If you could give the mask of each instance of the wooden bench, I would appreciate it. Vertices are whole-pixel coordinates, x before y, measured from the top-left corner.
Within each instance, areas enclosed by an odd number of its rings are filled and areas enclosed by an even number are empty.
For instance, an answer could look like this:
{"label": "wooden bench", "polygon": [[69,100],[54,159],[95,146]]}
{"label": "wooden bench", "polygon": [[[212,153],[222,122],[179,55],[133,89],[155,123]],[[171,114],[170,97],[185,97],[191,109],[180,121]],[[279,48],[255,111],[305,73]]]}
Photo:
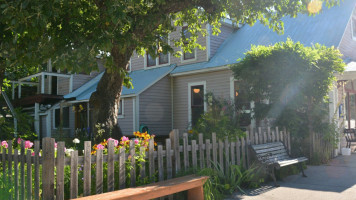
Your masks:
{"label": "wooden bench", "polygon": [[354,142],[356,142],[356,136],[355,129],[344,129],[345,138],[347,143],[346,146],[348,148],[352,147],[351,146],[351,143]]}
{"label": "wooden bench", "polygon": [[204,200],[203,185],[208,180],[209,176],[204,176],[200,177],[193,175],[188,176],[180,177],[147,185],[133,188],[129,188],[111,192],[100,194],[79,198],[77,200],[125,200],[134,199],[145,200],[157,198],[184,191],[188,190],[188,200]]}
{"label": "wooden bench", "polygon": [[251,145],[252,153],[255,157],[256,160],[266,168],[267,172],[272,178],[274,181],[276,187],[280,186],[276,183],[275,170],[281,169],[280,168],[282,167],[294,164],[298,164],[302,173],[302,177],[306,177],[302,166],[301,163],[306,161],[309,160],[305,157],[291,158],[282,142],[274,142],[272,143],[261,144],[255,145]]}

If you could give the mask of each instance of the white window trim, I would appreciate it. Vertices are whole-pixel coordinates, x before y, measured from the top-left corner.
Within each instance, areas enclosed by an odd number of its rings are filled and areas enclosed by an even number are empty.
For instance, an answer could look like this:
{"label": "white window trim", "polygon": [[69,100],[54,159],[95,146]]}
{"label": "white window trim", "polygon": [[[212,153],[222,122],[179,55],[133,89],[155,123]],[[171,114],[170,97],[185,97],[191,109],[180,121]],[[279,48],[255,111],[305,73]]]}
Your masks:
{"label": "white window trim", "polygon": [[355,42],[356,40],[356,31],[355,29],[355,34],[354,32],[353,21],[356,21],[356,13],[355,15],[356,12],[354,11],[351,17],[351,32],[352,38]]}
{"label": "white window trim", "polygon": [[131,58],[130,56],[129,64],[129,68],[128,72],[131,72],[132,68],[131,69],[132,66],[131,65],[132,61],[131,63]]}
{"label": "white window trim", "polygon": [[[121,98],[120,101],[122,101],[122,109],[121,107],[122,111],[121,116],[119,113],[118,118],[124,118],[124,98]],[[119,104],[120,106],[120,103]]]}
{"label": "white window trim", "polygon": [[158,68],[164,66],[170,65],[170,53],[168,53],[168,63],[160,64],[159,63],[159,57],[160,56],[156,57],[156,65],[152,66],[147,66],[147,53],[145,53],[144,58],[144,68],[145,70],[149,69]]}
{"label": "white window trim", "polygon": [[[55,130],[59,129],[57,128],[59,127],[55,127],[55,120],[56,122],[55,114],[55,110],[60,109],[60,107],[58,106],[54,108],[53,108],[52,112],[53,120],[52,128]],[[69,127],[62,127],[63,130],[67,130],[71,129],[70,124],[70,118],[69,120]],[[63,108],[68,107],[69,111],[69,116],[67,117],[70,117],[70,107],[74,107],[72,106],[63,106]]]}
{"label": "white window trim", "polygon": [[206,81],[202,81],[198,82],[189,82],[188,85],[188,119],[189,129],[193,128],[190,126],[192,126],[191,124],[192,120],[191,103],[191,88],[192,86],[203,85],[204,91],[204,112],[207,112],[207,103],[205,99],[206,93],[207,93],[206,88]]}
{"label": "white window trim", "polygon": [[[156,65],[154,66],[147,66],[147,52],[145,52],[144,57],[144,67],[145,71],[147,69],[151,69],[160,67],[170,65],[171,63],[170,54],[168,51],[167,55],[168,53],[168,63],[160,64],[159,63],[159,56],[156,57]],[[168,34],[168,45],[170,45],[170,37]]]}

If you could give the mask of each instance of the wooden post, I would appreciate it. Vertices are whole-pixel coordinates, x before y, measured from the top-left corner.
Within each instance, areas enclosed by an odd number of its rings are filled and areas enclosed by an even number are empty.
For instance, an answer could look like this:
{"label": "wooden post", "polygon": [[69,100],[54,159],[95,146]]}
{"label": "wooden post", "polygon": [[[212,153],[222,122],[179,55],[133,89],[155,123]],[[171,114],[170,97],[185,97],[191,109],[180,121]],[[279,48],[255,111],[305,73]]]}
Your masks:
{"label": "wooden post", "polygon": [[166,139],[166,156],[167,172],[167,179],[171,179],[172,177],[172,160],[171,147],[171,143],[170,139]]}
{"label": "wooden post", "polygon": [[174,152],[174,156],[175,170],[175,174],[177,174],[180,170],[181,166],[180,159],[179,140],[179,131],[176,129],[175,129],[170,133],[170,137],[172,144]]}
{"label": "wooden post", "polygon": [[[20,177],[21,181],[20,188],[20,199],[25,199],[25,145],[24,140],[21,140],[21,147],[20,162],[20,170],[21,174]],[[46,148],[43,148],[43,152],[44,150]],[[46,187],[42,189],[45,190]]]}
{"label": "wooden post", "polygon": [[276,141],[279,142],[280,140],[279,135],[279,131],[278,127],[275,127],[275,129]]}
{"label": "wooden post", "polygon": [[27,200],[31,200],[32,198],[32,170],[31,155],[32,151],[28,149],[27,152],[26,158],[27,168]]}
{"label": "wooden post", "polygon": [[203,134],[201,133],[199,133],[199,151],[200,167],[201,169],[204,168],[204,157],[203,142]]}
{"label": "wooden post", "polygon": [[244,138],[241,138],[241,155],[244,168],[247,169],[246,157],[244,156],[246,155],[245,152],[245,142]]}
{"label": "wooden post", "polygon": [[[40,193],[39,189],[40,185],[40,169],[39,159],[40,147],[40,142],[39,140],[35,140],[34,143],[34,150],[35,154],[34,159],[34,169],[35,167],[34,174],[35,175],[34,182],[34,195],[35,200],[39,200],[40,198]],[[57,181],[58,179],[58,166],[57,168]],[[58,194],[57,196],[57,199],[60,200],[62,200],[64,197],[62,199],[58,198]],[[57,158],[58,156],[58,151],[57,153]],[[57,189],[58,191],[58,187],[57,185]],[[63,145],[64,147],[64,144]]]}
{"label": "wooden post", "polygon": [[263,136],[262,129],[260,126],[258,129],[259,140],[259,144],[262,144],[263,142]]}
{"label": "wooden post", "polygon": [[[56,194],[56,199],[59,200],[64,200],[64,175],[65,157],[65,153],[64,149],[65,147],[65,143],[63,142],[58,142],[57,147],[57,161],[56,172],[57,178],[56,176],[57,181]],[[35,155],[36,157],[36,154]]]}
{"label": "wooden post", "polygon": [[46,137],[47,138],[43,138],[43,143],[42,141],[43,147],[43,158],[42,177],[43,195],[43,199],[49,200],[54,199],[54,162],[54,139]]}
{"label": "wooden post", "polygon": [[189,190],[188,191],[188,200],[204,200],[204,195],[203,186],[198,186],[200,187],[193,188]]}
{"label": "wooden post", "polygon": [[115,148],[114,144],[114,140],[109,140],[108,143],[108,147],[107,152],[108,150],[107,173],[107,188],[108,192],[113,191],[114,191],[114,157],[114,148]]}
{"label": "wooden post", "polygon": [[183,133],[183,150],[184,164],[184,168],[186,171],[189,167],[189,161],[188,146],[188,135],[187,133]]}
{"label": "wooden post", "polygon": [[164,175],[163,160],[163,149],[162,145],[158,145],[157,155],[158,165],[158,181],[163,181],[164,179]]}
{"label": "wooden post", "polygon": [[217,162],[217,150],[218,152],[216,137],[216,133],[212,133],[212,150],[213,158],[213,162],[216,166]]}
{"label": "wooden post", "polygon": [[206,166],[209,168],[211,168],[211,161],[210,148],[211,150],[210,143],[210,139],[206,139],[205,147],[206,153]]}
{"label": "wooden post", "polygon": [[[91,193],[91,141],[85,141],[84,144],[84,167],[83,176],[84,180],[83,191],[83,196],[89,196]],[[109,166],[107,167],[109,168]],[[109,169],[107,170],[109,171]]]}
{"label": "wooden post", "polygon": [[230,155],[231,159],[231,164],[233,165],[237,164],[235,162],[235,142],[230,142],[230,151],[231,157]]}
{"label": "wooden post", "polygon": [[[130,140],[130,148],[131,164],[130,176],[131,176],[130,186],[133,187],[136,185],[136,165],[135,158],[136,154],[135,149],[135,144],[133,140]],[[153,139],[150,140],[153,141]]]}
{"label": "wooden post", "polygon": [[18,200],[19,199],[19,195],[18,180],[19,176],[17,175],[19,175],[18,170],[18,149],[14,149],[14,176],[15,192],[15,197],[14,195],[15,200]]}
{"label": "wooden post", "polygon": [[219,162],[222,172],[224,169],[224,165],[223,150],[224,146],[222,141],[220,139],[219,142]]}
{"label": "wooden post", "polygon": [[8,140],[8,182],[9,180],[8,184],[11,185],[12,185],[12,140]]}
{"label": "wooden post", "polygon": [[[141,162],[140,163],[141,167],[140,165],[140,175],[141,179],[144,179],[146,177],[145,168],[146,152],[146,148],[143,146],[141,146],[140,149],[140,155],[141,155],[145,156],[142,158],[145,159]],[[168,163],[168,160],[167,161]]]}
{"label": "wooden post", "polygon": [[241,155],[240,146],[240,141],[237,135],[236,137],[236,161],[237,165],[240,165],[241,161],[241,158],[240,153]]}
{"label": "wooden post", "polygon": [[270,127],[268,125],[267,130],[267,140],[268,142],[272,142],[271,131]]}
{"label": "wooden post", "polygon": [[192,156],[192,164],[195,169],[196,169],[197,165],[197,154],[196,152],[197,148],[196,144],[196,140],[193,140],[191,141],[192,145],[192,152],[191,150]]}
{"label": "wooden post", "polygon": [[126,175],[125,158],[126,160],[125,155],[125,148],[119,148],[119,189],[124,189],[125,187],[126,179]]}
{"label": "wooden post", "polygon": [[70,185],[70,198],[73,199],[77,198],[78,196],[78,151],[76,150],[71,152],[71,164]]}
{"label": "wooden post", "polygon": [[97,154],[96,157],[96,194],[100,194],[103,193],[103,151],[102,149],[98,149],[96,153]]}
{"label": "wooden post", "polygon": [[149,144],[149,173],[150,179],[151,179],[153,183],[154,181],[155,166],[154,164],[154,143],[153,139],[150,139]]}
{"label": "wooden post", "polygon": [[225,150],[225,163],[226,169],[225,167],[226,172],[228,172],[230,164],[229,157],[229,144],[228,139],[229,138],[225,137],[225,144],[224,142]]}

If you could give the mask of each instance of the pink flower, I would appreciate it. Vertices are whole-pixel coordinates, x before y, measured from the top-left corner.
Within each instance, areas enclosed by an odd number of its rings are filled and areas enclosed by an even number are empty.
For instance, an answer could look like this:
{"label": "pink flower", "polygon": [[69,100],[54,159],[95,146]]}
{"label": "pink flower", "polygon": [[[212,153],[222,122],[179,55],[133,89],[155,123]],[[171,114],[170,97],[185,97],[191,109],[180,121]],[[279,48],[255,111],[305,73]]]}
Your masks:
{"label": "pink flower", "polygon": [[1,143],[1,147],[2,145],[3,147],[8,148],[8,144],[7,141],[2,141]]}
{"label": "pink flower", "polygon": [[97,149],[104,149],[104,146],[102,144],[98,144],[97,147]]}
{"label": "pink flower", "polygon": [[33,153],[30,155],[35,156],[35,152],[31,152]]}
{"label": "pink flower", "polygon": [[129,140],[129,138],[125,136],[124,136],[123,135],[122,140],[124,142]]}
{"label": "pink flower", "polygon": [[55,141],[54,147],[57,149],[57,143]]}
{"label": "pink flower", "polygon": [[33,145],[34,144],[30,141],[29,140],[25,141],[25,148],[28,149],[32,147]]}
{"label": "pink flower", "polygon": [[17,141],[18,144],[21,144],[22,139],[20,138],[18,138]]}
{"label": "pink flower", "polygon": [[119,142],[119,141],[112,138],[109,138],[108,141],[113,140],[114,141],[114,145],[115,147],[118,146]]}
{"label": "pink flower", "polygon": [[136,145],[139,143],[139,140],[135,139],[134,141]]}

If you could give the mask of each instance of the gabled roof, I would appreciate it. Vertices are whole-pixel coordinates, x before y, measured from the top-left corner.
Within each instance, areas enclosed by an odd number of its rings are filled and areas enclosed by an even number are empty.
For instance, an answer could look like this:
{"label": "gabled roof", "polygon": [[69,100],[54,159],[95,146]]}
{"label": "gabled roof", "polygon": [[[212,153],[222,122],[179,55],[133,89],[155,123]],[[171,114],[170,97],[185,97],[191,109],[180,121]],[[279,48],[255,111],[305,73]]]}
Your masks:
{"label": "gabled roof", "polygon": [[278,42],[285,41],[289,37],[295,42],[299,41],[305,45],[310,46],[317,43],[327,46],[333,46],[338,47],[339,45],[350,17],[355,6],[355,0],[345,0],[340,2],[340,5],[328,9],[324,4],[322,11],[318,14],[314,16],[309,16],[306,14],[301,14],[296,17],[297,18],[285,17],[281,20],[284,22],[284,34],[280,35],[258,22],[253,26],[245,25],[230,35],[223,43],[209,62],[196,63],[177,67],[171,74],[175,74],[192,71],[205,69],[237,63],[237,59],[244,57],[244,53],[250,49],[252,45],[272,45]]}
{"label": "gabled roof", "polygon": [[[144,69],[130,72],[129,76],[132,78],[132,83],[134,87],[129,89],[123,86],[122,97],[128,96],[132,96],[137,95],[144,91],[158,81],[171,72],[175,67],[175,65],[168,65],[168,66],[149,69]],[[96,88],[100,79],[103,76],[104,72],[102,72],[94,78],[71,93],[64,96],[65,99],[74,99],[80,101],[89,100],[92,93],[96,91]]]}

